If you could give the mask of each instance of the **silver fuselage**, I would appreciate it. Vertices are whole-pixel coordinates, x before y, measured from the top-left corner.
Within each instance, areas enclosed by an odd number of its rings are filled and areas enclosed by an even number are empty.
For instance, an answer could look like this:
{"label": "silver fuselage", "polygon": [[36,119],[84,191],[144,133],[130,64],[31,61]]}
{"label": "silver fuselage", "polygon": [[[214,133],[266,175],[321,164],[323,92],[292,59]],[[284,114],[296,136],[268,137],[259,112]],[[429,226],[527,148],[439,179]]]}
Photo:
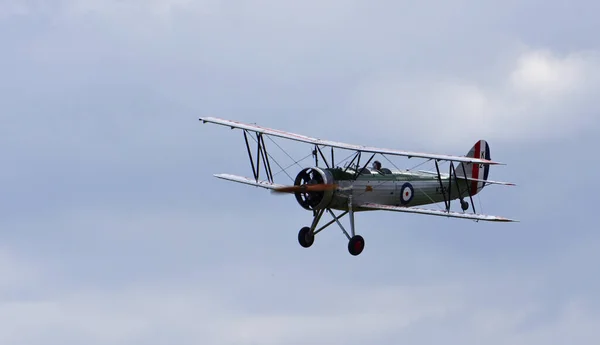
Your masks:
{"label": "silver fuselage", "polygon": [[[358,205],[369,203],[407,207],[444,202],[444,199],[450,200],[469,197],[467,181],[460,179],[454,179],[450,180],[448,176],[441,176],[441,184],[437,174],[407,171],[394,171],[387,174],[381,174],[375,171],[368,174],[361,174],[354,180],[349,180],[334,178],[334,183],[338,184],[338,189],[334,191],[328,207],[339,210],[347,210],[351,196],[353,208],[357,211],[362,210]],[[322,169],[330,173],[334,169]]]}

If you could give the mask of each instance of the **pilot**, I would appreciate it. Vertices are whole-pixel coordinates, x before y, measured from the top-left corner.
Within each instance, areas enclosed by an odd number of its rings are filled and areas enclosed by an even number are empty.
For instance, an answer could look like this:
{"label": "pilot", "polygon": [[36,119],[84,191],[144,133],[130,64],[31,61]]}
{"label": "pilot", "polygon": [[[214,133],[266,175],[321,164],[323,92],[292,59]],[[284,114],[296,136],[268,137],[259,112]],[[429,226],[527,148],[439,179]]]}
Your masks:
{"label": "pilot", "polygon": [[376,161],[373,162],[372,168],[377,171],[381,171],[380,170],[382,166],[380,162],[376,160]]}

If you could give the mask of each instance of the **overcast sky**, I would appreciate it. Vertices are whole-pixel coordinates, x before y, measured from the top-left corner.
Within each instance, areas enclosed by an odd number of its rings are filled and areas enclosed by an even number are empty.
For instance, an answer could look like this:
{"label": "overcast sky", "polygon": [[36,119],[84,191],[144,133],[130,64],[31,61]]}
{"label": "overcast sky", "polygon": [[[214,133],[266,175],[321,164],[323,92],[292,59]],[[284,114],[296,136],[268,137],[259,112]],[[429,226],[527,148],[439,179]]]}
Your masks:
{"label": "overcast sky", "polygon": [[[0,0],[0,183],[0,343],[8,345],[67,344],[346,344],[524,344],[597,344],[600,340],[600,279],[598,275],[600,236],[596,219],[599,167],[595,154],[599,144],[600,30],[598,1],[377,1],[59,0]],[[241,132],[198,122],[199,116],[217,116],[349,143],[464,155],[479,138],[489,141],[492,158],[508,165],[491,168],[490,179],[516,182],[518,187],[488,186],[474,201],[481,212],[519,219],[521,223],[499,224],[384,212],[356,215],[357,232],[367,240],[364,252],[356,258],[348,254],[346,237],[334,225],[318,235],[312,248],[304,249],[297,242],[297,230],[311,223],[311,214],[298,207],[294,198],[216,179],[211,174],[224,172],[252,176]],[[310,147],[277,140],[297,160],[310,153]],[[283,166],[292,161],[273,145],[269,145]],[[419,162],[394,159],[398,167],[411,168]],[[279,182],[291,182],[282,173]]]}

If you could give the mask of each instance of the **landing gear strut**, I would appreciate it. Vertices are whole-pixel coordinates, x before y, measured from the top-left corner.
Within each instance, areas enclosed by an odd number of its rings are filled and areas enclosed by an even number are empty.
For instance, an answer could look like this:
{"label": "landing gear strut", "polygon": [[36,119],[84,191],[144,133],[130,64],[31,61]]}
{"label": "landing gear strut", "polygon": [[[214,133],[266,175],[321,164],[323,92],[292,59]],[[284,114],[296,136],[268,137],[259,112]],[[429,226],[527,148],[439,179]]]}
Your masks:
{"label": "landing gear strut", "polygon": [[[315,235],[326,228],[330,225],[336,222],[348,240],[348,250],[351,255],[356,256],[362,253],[365,246],[365,241],[363,237],[355,234],[354,213],[351,202],[352,202],[350,197],[348,205],[349,205],[348,211],[344,211],[341,215],[336,216],[330,208],[322,209],[314,211],[314,218],[310,227],[303,227],[298,234],[298,241],[302,247],[307,248],[313,244]],[[318,229],[316,227],[324,212],[326,211],[331,215],[333,219]],[[349,214],[350,222],[350,234],[349,234],[339,220],[347,214]]]}

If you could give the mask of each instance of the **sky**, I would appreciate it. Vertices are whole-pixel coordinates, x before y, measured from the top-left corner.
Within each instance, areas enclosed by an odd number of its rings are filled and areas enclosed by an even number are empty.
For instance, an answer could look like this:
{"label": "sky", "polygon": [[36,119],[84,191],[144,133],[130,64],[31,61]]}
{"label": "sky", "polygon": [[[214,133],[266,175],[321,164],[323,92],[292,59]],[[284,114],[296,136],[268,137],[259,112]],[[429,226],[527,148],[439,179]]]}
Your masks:
{"label": "sky", "polygon": [[[61,0],[1,0],[0,9],[0,155],[0,343],[8,345],[67,344],[373,344],[596,344],[600,339],[600,279],[597,274],[600,240],[595,221],[598,161],[594,157],[600,123],[596,90],[600,87],[600,26],[596,18],[600,3],[593,1],[373,1]],[[213,178],[214,172],[252,176],[241,132],[198,122],[200,116],[216,116],[348,143],[459,155],[466,154],[478,139],[487,139],[493,159],[507,164],[491,168],[489,179],[516,182],[517,187],[489,186],[474,200],[480,212],[518,219],[520,223],[502,224],[383,212],[356,215],[356,227],[367,243],[361,256],[350,256],[344,235],[335,225],[319,234],[309,250],[299,246],[296,233],[313,219],[290,197]],[[296,160],[310,154],[310,147],[276,139]],[[272,144],[269,148],[283,166],[293,162]],[[420,162],[395,159],[397,166],[411,168]],[[283,183],[291,182],[282,172],[276,177]]]}

